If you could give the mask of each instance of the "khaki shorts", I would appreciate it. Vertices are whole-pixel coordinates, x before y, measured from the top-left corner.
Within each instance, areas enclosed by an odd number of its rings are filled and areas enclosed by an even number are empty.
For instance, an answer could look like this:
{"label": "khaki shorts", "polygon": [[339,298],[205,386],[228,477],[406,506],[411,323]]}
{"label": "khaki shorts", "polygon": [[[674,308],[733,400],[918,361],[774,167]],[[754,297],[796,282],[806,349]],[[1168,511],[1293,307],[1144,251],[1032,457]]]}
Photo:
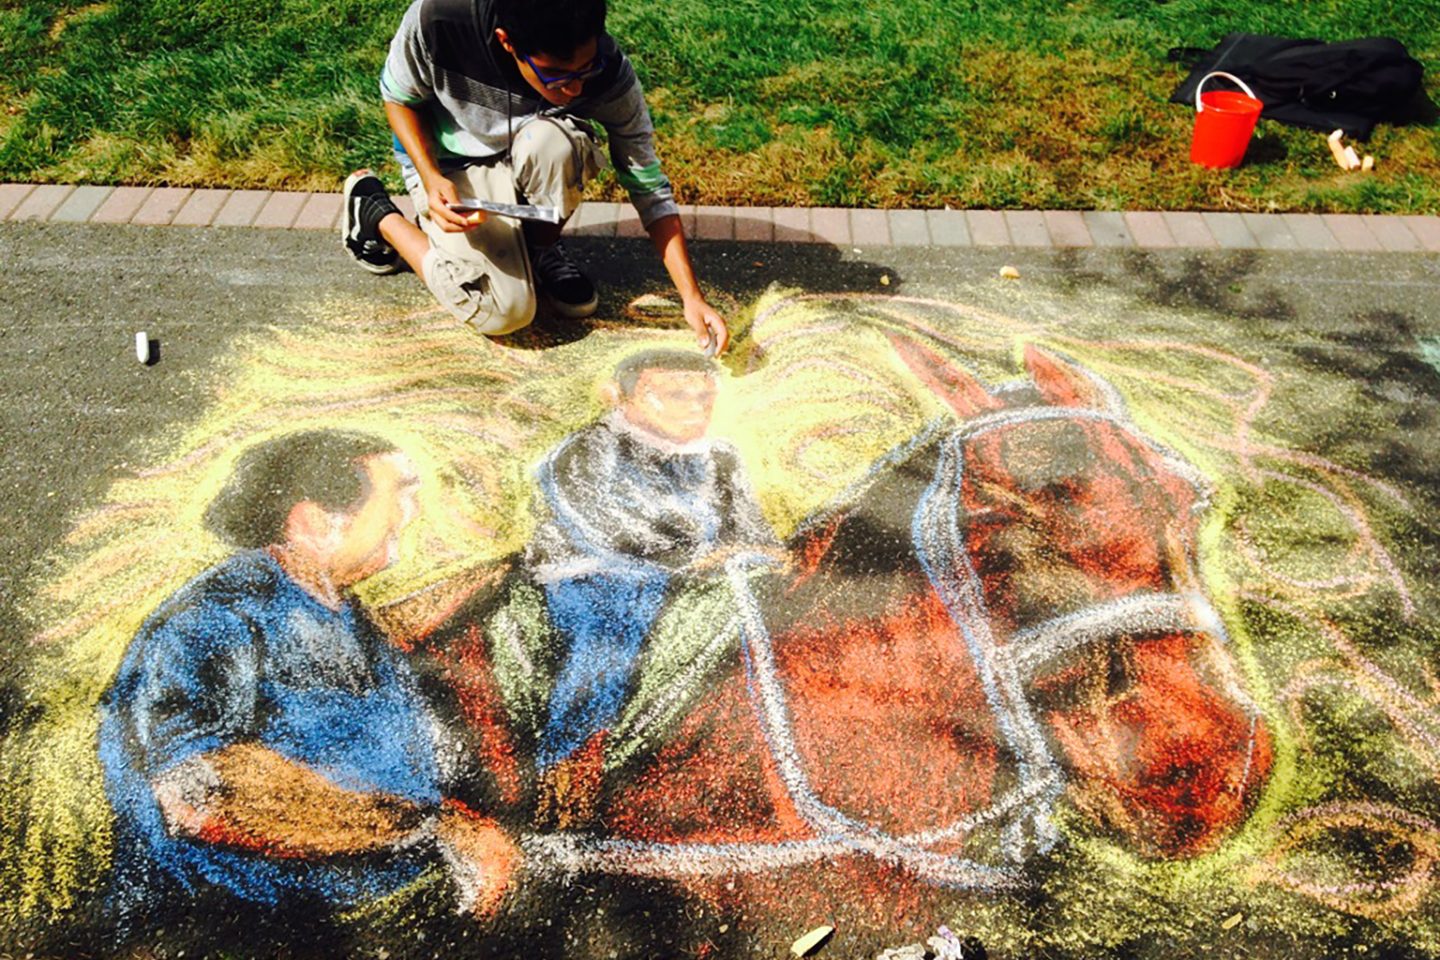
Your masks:
{"label": "khaki shorts", "polygon": [[[479,225],[464,232],[445,232],[429,217],[427,196],[417,177],[407,177],[410,195],[430,245],[422,265],[424,280],[436,299],[456,317],[488,335],[503,335],[527,326],[535,316],[536,294],[521,221],[492,215]],[[483,199],[508,203],[522,202],[559,208],[562,219],[568,219],[580,205],[584,184],[598,173],[605,161],[591,128],[582,121],[567,117],[534,117],[515,132],[510,159],[498,158],[443,170],[456,186],[461,199]]]}

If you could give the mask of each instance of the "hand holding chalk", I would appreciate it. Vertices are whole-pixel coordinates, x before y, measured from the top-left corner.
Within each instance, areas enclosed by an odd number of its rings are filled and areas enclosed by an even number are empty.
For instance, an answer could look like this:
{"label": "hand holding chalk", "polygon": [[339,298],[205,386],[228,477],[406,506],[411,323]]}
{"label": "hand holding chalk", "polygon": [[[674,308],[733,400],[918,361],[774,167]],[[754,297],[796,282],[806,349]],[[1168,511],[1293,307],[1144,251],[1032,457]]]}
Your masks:
{"label": "hand holding chalk", "polygon": [[724,352],[728,344],[729,334],[724,319],[701,296],[685,301],[684,309],[686,320],[696,334],[697,345],[707,356],[712,358]]}

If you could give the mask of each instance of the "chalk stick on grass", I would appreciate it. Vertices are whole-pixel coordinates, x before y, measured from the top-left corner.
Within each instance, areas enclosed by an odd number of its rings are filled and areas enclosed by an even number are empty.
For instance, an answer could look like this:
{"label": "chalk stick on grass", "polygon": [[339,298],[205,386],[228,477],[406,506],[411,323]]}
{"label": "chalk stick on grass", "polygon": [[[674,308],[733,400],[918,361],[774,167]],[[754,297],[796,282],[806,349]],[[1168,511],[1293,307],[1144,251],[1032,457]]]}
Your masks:
{"label": "chalk stick on grass", "polygon": [[1328,136],[1327,143],[1338,166],[1343,170],[1350,169],[1348,159],[1345,154],[1345,149],[1341,142],[1344,134],[1343,129],[1337,129]]}

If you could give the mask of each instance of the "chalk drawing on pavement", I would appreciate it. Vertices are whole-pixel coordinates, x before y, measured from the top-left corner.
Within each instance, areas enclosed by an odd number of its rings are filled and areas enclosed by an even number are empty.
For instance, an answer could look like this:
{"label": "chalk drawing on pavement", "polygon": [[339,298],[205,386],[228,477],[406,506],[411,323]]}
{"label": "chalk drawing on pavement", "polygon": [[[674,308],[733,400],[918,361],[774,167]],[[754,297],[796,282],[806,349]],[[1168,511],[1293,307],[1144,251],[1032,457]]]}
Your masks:
{"label": "chalk drawing on pavement", "polygon": [[398,656],[437,666],[453,702],[436,725],[455,733],[467,768],[484,771],[495,818],[535,875],[609,874],[664,878],[705,902],[788,917],[840,902],[880,930],[899,902],[942,915],[964,899],[992,944],[1025,940],[1010,892],[1029,885],[1036,857],[1051,863],[1050,897],[1091,910],[1101,937],[1146,927],[1127,907],[1128,893],[1189,898],[1241,884],[1255,903],[1308,904],[1301,926],[1336,910],[1411,935],[1432,911],[1440,728],[1433,660],[1406,666],[1369,646],[1355,607],[1384,611],[1400,644],[1421,644],[1430,594],[1396,555],[1396,533],[1415,521],[1410,495],[1396,484],[1280,439],[1274,411],[1289,408],[1292,376],[1196,334],[1121,336],[1106,322],[1070,323],[1063,300],[1016,311],[897,296],[772,293],[742,318],[733,356],[716,365],[686,352],[680,338],[616,326],[552,351],[511,351],[456,330],[435,311],[359,317],[342,304],[248,342],[215,404],[75,524],[28,607],[38,628],[29,724],[4,741],[3,897],[13,915],[59,924],[105,891],[121,841],[96,751],[101,699],[145,620],[190,579],[225,562],[232,549],[206,530],[205,513],[249,450],[301,430],[362,432],[405,454],[418,480],[415,514],[386,563],[354,587]]}

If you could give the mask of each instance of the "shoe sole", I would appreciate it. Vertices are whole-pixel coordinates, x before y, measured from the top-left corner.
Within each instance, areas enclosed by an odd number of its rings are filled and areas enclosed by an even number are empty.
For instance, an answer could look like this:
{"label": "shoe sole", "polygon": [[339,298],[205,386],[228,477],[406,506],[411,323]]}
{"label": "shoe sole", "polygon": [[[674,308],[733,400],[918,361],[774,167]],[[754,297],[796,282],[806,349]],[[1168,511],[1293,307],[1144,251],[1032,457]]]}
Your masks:
{"label": "shoe sole", "polygon": [[598,293],[584,304],[565,303],[547,294],[547,299],[553,311],[564,318],[574,320],[587,318],[593,315],[598,307],[599,301]]}
{"label": "shoe sole", "polygon": [[396,252],[394,262],[384,265],[374,264],[354,256],[348,246],[349,235],[352,225],[350,219],[350,199],[353,188],[359,181],[375,174],[367,169],[362,169],[351,174],[346,180],[342,191],[343,205],[339,234],[343,249],[364,269],[376,275],[390,275],[400,272],[405,266],[401,257]]}

